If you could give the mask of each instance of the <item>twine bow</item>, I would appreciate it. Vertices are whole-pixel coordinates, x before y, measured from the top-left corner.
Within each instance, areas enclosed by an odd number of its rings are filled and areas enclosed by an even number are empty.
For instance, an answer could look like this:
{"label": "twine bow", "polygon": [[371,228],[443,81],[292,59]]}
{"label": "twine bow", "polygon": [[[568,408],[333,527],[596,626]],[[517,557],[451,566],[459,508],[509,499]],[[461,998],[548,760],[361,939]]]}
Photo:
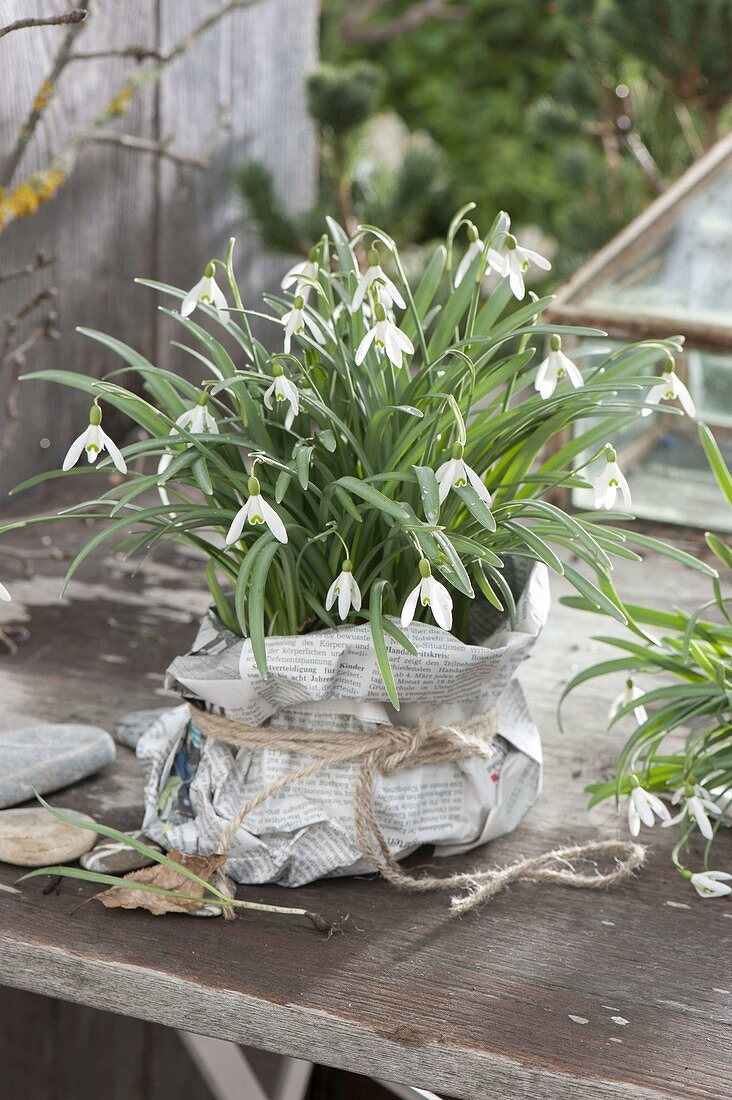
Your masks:
{"label": "twine bow", "polygon": [[[463,893],[451,899],[451,914],[461,915],[488,901],[512,882],[523,881],[558,883],[579,888],[597,889],[614,885],[632,874],[643,862],[646,849],[630,841],[608,840],[556,849],[518,861],[509,866],[438,877],[429,875],[414,876],[405,871],[394,858],[375,816],[373,790],[376,775],[388,776],[421,764],[435,764],[475,757],[490,759],[496,751],[492,741],[497,730],[498,706],[457,726],[438,724],[433,717],[424,718],[414,727],[379,726],[374,732],[345,733],[279,729],[271,726],[254,726],[205,712],[195,713],[195,722],[208,738],[252,750],[267,748],[306,756],[310,761],[263,788],[234,815],[222,831],[221,849],[226,854],[242,822],[248,815],[278,791],[329,766],[346,763],[358,765],[353,804],[356,839],[361,852],[388,881],[400,888],[415,892],[462,889]],[[596,859],[614,860],[614,866],[606,872],[581,873],[575,870],[570,861]]]}

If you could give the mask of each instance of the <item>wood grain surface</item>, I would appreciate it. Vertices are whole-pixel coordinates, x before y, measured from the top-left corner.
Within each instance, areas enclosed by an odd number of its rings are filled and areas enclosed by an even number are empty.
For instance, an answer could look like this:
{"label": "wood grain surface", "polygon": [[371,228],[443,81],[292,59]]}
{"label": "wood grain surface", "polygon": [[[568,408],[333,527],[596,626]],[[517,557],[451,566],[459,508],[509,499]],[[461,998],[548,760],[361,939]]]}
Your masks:
{"label": "wood grain surface", "polygon": [[[277,888],[240,888],[240,896],[314,908],[329,916],[349,913],[343,934],[327,939],[297,919],[248,914],[231,923],[108,911],[88,900],[94,888],[65,881],[59,894],[44,895],[42,881],[26,884],[20,898],[0,893],[0,981],[7,985],[442,1092],[466,1100],[494,1098],[674,1097],[719,1100],[732,1096],[730,942],[732,905],[698,899],[668,865],[671,836],[656,829],[643,835],[650,845],[648,864],[635,880],[604,894],[518,884],[478,914],[451,920],[445,896],[413,897],[373,879],[327,881],[290,892]],[[163,704],[159,672],[193,637],[195,616],[205,607],[196,560],[178,553],[164,562],[149,562],[136,574],[115,556],[88,566],[63,603],[54,600],[61,563],[41,563],[33,578],[4,576],[17,601],[1,607],[3,623],[24,621],[31,634],[15,656],[0,658],[4,726],[34,718],[81,719],[110,727],[117,714],[137,706]],[[558,734],[554,710],[562,683],[604,651],[590,635],[610,631],[606,623],[555,604],[549,624],[521,677],[544,736],[546,769],[544,795],[514,835],[448,864],[463,868],[501,862],[563,843],[626,833],[610,805],[585,813],[584,784],[609,773],[617,746],[605,730],[608,702],[620,685],[610,682],[582,690],[567,708],[568,734]],[[133,754],[124,750],[105,774],[54,796],[55,804],[87,812],[120,827],[139,824],[142,778]],[[630,602],[653,596],[660,605],[697,603],[707,592],[703,576],[649,557],[642,567],[618,564],[618,588]],[[716,865],[729,868],[732,845],[727,834],[716,842]],[[3,866],[0,881],[13,883],[18,871]],[[414,867],[428,864],[425,853],[412,858]],[[20,533],[16,545],[36,543]],[[67,534],[66,553],[76,544]]]}
{"label": "wood grain surface", "polygon": [[[231,234],[239,238],[238,268],[248,300],[277,285],[289,258],[267,255],[244,226],[241,206],[233,191],[234,168],[246,156],[257,156],[271,168],[279,195],[296,210],[309,205],[316,189],[315,137],[305,109],[304,77],[317,61],[317,0],[261,0],[253,9],[230,15],[198,41],[189,55],[171,65],[159,85],[144,90],[124,117],[109,124],[108,129],[156,140],[172,139],[174,149],[197,156],[208,150],[219,109],[226,108],[226,125],[215,134],[208,171],[186,171],[183,181],[174,166],[151,155],[107,145],[91,145],[80,152],[74,173],[52,201],[30,218],[15,221],[0,237],[0,264],[7,271],[30,263],[39,248],[58,259],[41,274],[0,287],[0,323],[43,285],[58,286],[60,343],[38,343],[28,356],[25,369],[72,368],[97,376],[122,365],[112,354],[74,331],[77,326],[91,327],[121,338],[161,365],[189,366],[191,359],[166,348],[172,329],[158,314],[161,297],[133,283],[138,275],[182,286],[194,285],[211,255],[222,255]],[[0,467],[0,492],[41,470],[55,466],[84,424],[89,398],[46,382],[21,386],[21,428],[14,429],[18,442]],[[69,133],[87,124],[120,87],[135,61],[116,58],[71,64],[62,75],[56,99],[49,105],[12,183],[17,186],[32,171],[47,166]],[[169,49],[222,0],[108,0],[98,5],[77,41],[79,52],[140,46]],[[0,166],[11,149],[19,127],[51,65],[64,28],[42,27],[10,35],[0,43]],[[24,0],[4,0],[0,20],[4,23],[29,13]],[[5,430],[4,391],[0,387],[0,431]]]}

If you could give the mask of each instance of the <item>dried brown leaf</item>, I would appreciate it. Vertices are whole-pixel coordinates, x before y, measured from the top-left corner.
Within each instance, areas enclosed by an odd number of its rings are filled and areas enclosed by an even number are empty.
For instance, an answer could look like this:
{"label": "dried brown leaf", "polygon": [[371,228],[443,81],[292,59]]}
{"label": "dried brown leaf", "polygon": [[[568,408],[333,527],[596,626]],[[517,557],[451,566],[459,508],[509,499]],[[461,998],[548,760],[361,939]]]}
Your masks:
{"label": "dried brown leaf", "polygon": [[[167,913],[198,913],[203,907],[202,903],[182,896],[178,899],[173,897],[135,889],[133,886],[115,886],[95,896],[106,908],[145,909],[154,915],[163,915]],[[204,898],[204,887],[192,881],[166,864],[156,864],[127,874],[124,878],[125,882],[144,884],[179,893],[190,898]],[[208,882],[227,861],[224,855],[199,856],[187,856],[174,849],[167,854],[171,860],[186,867]]]}

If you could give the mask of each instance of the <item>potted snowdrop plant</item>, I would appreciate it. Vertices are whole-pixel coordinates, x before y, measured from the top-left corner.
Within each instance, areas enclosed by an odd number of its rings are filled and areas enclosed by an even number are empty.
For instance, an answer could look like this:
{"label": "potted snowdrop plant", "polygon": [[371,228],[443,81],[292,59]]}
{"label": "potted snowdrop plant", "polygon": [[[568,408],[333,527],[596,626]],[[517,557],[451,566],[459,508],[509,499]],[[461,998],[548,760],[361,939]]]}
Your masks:
{"label": "potted snowdrop plant", "polygon": [[[350,239],[336,222],[258,310],[244,303],[234,271],[234,241],[223,259],[213,259],[191,291],[140,279],[171,304],[164,310],[183,332],[199,381],[156,366],[125,343],[96,331],[79,330],[122,358],[123,368],[100,380],[57,369],[26,376],[83,389],[92,399],[89,425],[73,444],[63,465],[70,476],[83,456],[105,471],[112,462],[125,478],[54,519],[93,519],[100,527],[68,569],[67,582],[93,551],[118,540],[130,556],[181,542],[199,553],[213,604],[191,653],[173,663],[167,677],[194,706],[161,744],[143,737],[140,750],[151,770],[146,829],[185,850],[231,851],[230,870],[243,881],[301,882],[322,874],[378,865],[427,841],[458,852],[513,827],[538,790],[539,750],[526,757],[522,798],[497,797],[503,763],[522,739],[510,733],[512,723],[536,733],[512,677],[546,616],[546,570],[566,576],[585,603],[625,623],[629,615],[612,583],[612,556],[633,556],[633,527],[617,528],[616,496],[630,509],[630,492],[610,442],[613,433],[645,412],[645,396],[665,397],[674,384],[652,372],[671,361],[678,341],[652,341],[610,351],[602,364],[585,373],[560,349],[563,335],[603,336],[594,329],[548,327],[541,317],[551,298],[527,294],[523,279],[530,268],[549,269],[548,261],[520,244],[503,212],[482,234],[471,219],[472,204],[460,211],[415,286],[410,284],[394,241],[376,226],[361,226]],[[320,754],[320,770],[344,762],[358,772],[374,731],[416,740],[397,768],[392,756],[378,766],[377,806],[365,825],[344,794],[315,787],[301,761]],[[449,786],[455,765],[471,795],[449,821],[427,811],[429,778]],[[598,511],[570,515],[552,501],[556,487],[587,487],[586,468],[605,456],[595,487]],[[417,770],[416,798],[407,799],[393,771],[418,761],[435,730],[448,741],[438,762]],[[136,422],[145,437],[119,450],[100,427],[107,406]],[[282,752],[300,784],[297,810],[279,805]],[[295,733],[281,741],[283,729],[322,740],[299,751]],[[125,372],[140,381],[142,394],[120,383]],[[379,808],[390,824],[388,838],[379,832]],[[452,743],[461,722],[473,732]],[[223,734],[210,717],[230,721]],[[353,758],[343,732],[356,738]],[[242,769],[241,753],[257,766]],[[331,734],[340,747],[329,757]]]}
{"label": "potted snowdrop plant", "polygon": [[[676,840],[672,852],[673,865],[703,899],[732,895],[732,870],[710,868],[713,844],[721,827],[732,824],[732,715],[729,704],[732,685],[732,627],[729,613],[730,597],[713,567],[700,565],[711,577],[710,599],[694,611],[668,611],[646,606],[625,606],[633,636],[601,638],[619,654],[581,672],[566,686],[562,699],[582,684],[598,677],[621,673],[627,680],[610,711],[611,729],[631,727],[618,758],[614,780],[590,784],[591,806],[611,797],[627,814],[628,827],[632,837],[655,825],[675,830]],[[699,437],[720,488],[732,506],[732,478],[713,435],[705,425],[699,424]],[[694,416],[694,406],[682,383],[674,379],[673,366],[667,363],[663,384],[647,395],[650,401],[678,399],[686,414]],[[732,549],[716,535],[708,531],[705,541],[727,575],[732,568]],[[687,867],[684,853],[691,850],[695,838],[704,841],[702,865],[697,871]],[[566,602],[585,610],[595,610],[583,596],[567,597]]]}

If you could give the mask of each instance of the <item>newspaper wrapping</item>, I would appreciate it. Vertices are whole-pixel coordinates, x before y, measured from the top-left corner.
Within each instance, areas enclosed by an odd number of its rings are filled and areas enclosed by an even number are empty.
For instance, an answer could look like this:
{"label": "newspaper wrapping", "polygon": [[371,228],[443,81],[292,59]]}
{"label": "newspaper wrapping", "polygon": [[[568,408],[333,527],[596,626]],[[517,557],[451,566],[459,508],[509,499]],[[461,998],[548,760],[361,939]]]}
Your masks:
{"label": "newspaper wrapping", "polygon": [[[376,661],[368,624],[323,630],[299,636],[273,636],[267,640],[268,679],[260,678],[249,642],[231,634],[210,613],[202,621],[191,652],[174,660],[167,671],[166,685],[211,711],[254,726],[360,733],[382,724],[413,726],[428,714],[441,724],[457,725],[498,705],[494,751],[490,759],[469,758],[437,764],[421,764],[388,776],[379,775],[374,786],[374,815],[395,858],[402,858],[422,845],[433,845],[437,857],[462,853],[514,829],[538,795],[541,778],[541,744],[514,673],[534,643],[550,609],[546,567],[519,568],[512,579],[518,595],[515,622],[483,622],[482,645],[467,645],[435,626],[415,622],[405,631],[420,655],[416,658],[388,640],[389,654],[402,705],[398,713],[389,703]],[[196,710],[186,702],[150,718],[136,749],[147,770],[144,829],[153,839],[187,853],[209,854],[218,851],[221,834],[235,813],[262,789],[308,762],[302,754],[266,749],[236,748],[204,736],[195,723]],[[363,873],[373,870],[358,848],[353,822],[353,795],[358,764],[330,765],[277,791],[247,816],[229,847],[228,873],[241,884],[276,883],[295,887],[325,876]],[[484,602],[481,617],[495,613]]]}

